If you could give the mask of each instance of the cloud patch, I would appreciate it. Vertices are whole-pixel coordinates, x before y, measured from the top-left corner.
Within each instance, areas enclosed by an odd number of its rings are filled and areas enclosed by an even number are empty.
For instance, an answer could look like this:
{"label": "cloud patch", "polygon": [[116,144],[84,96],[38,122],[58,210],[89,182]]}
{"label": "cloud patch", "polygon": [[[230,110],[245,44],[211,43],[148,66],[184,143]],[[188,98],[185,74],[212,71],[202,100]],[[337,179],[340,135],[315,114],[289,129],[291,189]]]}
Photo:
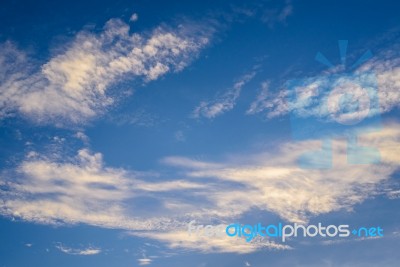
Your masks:
{"label": "cloud patch", "polygon": [[276,250],[284,250],[291,249],[290,246],[273,242],[274,241],[266,240],[254,239],[254,241],[250,243],[246,242],[244,238],[233,238],[226,236],[210,238],[210,237],[199,236],[193,235],[189,236],[188,232],[184,230],[171,230],[173,231],[153,232],[138,232],[132,233],[132,235],[141,237],[154,239],[167,244],[168,248],[176,250],[177,249],[188,251],[197,251],[203,253],[230,253],[245,254],[254,252],[261,249]]}
{"label": "cloud patch", "polygon": [[[182,191],[190,192],[205,187],[200,184],[182,180],[176,180],[156,182],[148,182],[139,178],[134,172],[122,169],[105,167],[100,153],[93,153],[86,149],[81,149],[75,157],[62,160],[50,158],[39,154],[29,158],[19,164],[14,171],[3,172],[0,187],[0,213],[5,216],[43,224],[75,224],[80,223],[114,229],[139,230],[166,228],[174,224],[171,218],[160,215],[162,209],[166,215],[170,211],[169,207],[174,203],[169,201],[167,197],[163,197],[163,193]],[[136,199],[145,197],[165,198],[165,202],[153,204],[160,209],[146,216],[139,214],[140,209],[136,210],[131,208]]]}
{"label": "cloud patch", "polygon": [[140,266],[149,265],[152,263],[152,259],[146,258],[141,258],[143,259],[138,259],[138,262]]}
{"label": "cloud patch", "polygon": [[78,255],[85,256],[96,255],[101,253],[101,248],[89,247],[81,249],[71,248],[60,243],[55,246],[59,251],[60,251],[66,254],[73,255]]}
{"label": "cloud patch", "polygon": [[123,94],[115,91],[122,82],[138,78],[148,81],[155,80],[169,72],[175,72],[180,71],[186,67],[210,41],[214,28],[210,25],[202,26],[198,24],[188,22],[180,25],[176,28],[160,25],[150,32],[138,33],[131,33],[129,25],[119,19],[110,19],[99,33],[84,31],[79,32],[71,42],[61,49],[61,52],[42,65],[36,63],[24,52],[19,50],[14,43],[8,42],[0,45],[0,119],[17,113],[41,123],[52,122],[58,124],[61,118],[65,123],[82,123],[102,113],[116,101]]}
{"label": "cloud patch", "polygon": [[[254,208],[275,213],[285,220],[292,222],[306,223],[311,217],[341,210],[350,210],[357,204],[361,203],[366,199],[386,192],[379,187],[392,176],[399,167],[400,158],[395,151],[399,149],[400,135],[398,124],[392,123],[380,132],[366,134],[359,137],[359,144],[378,148],[381,154],[382,160],[381,164],[360,165],[348,164],[347,159],[347,144],[345,140],[338,140],[334,142],[333,151],[333,167],[329,169],[303,169],[298,165],[297,160],[302,153],[320,148],[321,142],[317,140],[309,140],[296,143],[290,143],[282,144],[278,150],[272,153],[264,153],[244,156],[233,161],[221,162],[206,162],[193,160],[183,157],[171,157],[164,159],[165,163],[183,169],[187,176],[201,180],[206,179],[216,179],[220,182],[214,184],[213,190],[204,194],[204,198],[215,205],[207,209],[209,213],[222,218],[238,217]],[[226,207],[236,207],[230,210]]]}
{"label": "cloud patch", "polygon": [[[204,223],[225,223],[240,219],[246,213],[257,210],[275,213],[286,221],[305,223],[315,216],[341,210],[350,210],[356,205],[373,196],[386,194],[391,197],[383,186],[398,169],[400,160],[398,153],[400,141],[400,132],[398,123],[393,122],[386,124],[382,131],[367,134],[359,137],[359,145],[378,147],[383,161],[378,165],[349,165],[346,159],[346,143],[343,139],[334,142],[334,160],[332,169],[323,170],[303,169],[297,164],[297,157],[304,152],[320,148],[320,141],[314,140],[281,144],[280,148],[270,153],[248,154],[242,157],[232,157],[228,160],[216,162],[194,160],[186,157],[167,157],[161,162],[175,168],[183,179],[148,181],[133,171],[105,166],[101,155],[82,148],[74,158],[56,159],[36,153],[22,161],[14,171],[2,172],[0,184],[0,215],[43,224],[76,224],[80,223],[107,228],[128,230],[135,236],[157,240],[172,249],[184,249],[201,251],[203,253],[223,252],[230,253],[250,253],[264,248],[271,249],[291,249],[268,240],[255,241],[250,244],[232,239],[213,239],[197,237],[188,238],[187,223],[192,219]],[[139,208],[145,200],[144,214]]]}
{"label": "cloud patch", "polygon": [[[297,116],[307,117],[330,118],[324,106],[331,92],[330,89],[319,94],[319,89],[326,85],[330,85],[332,90],[342,81],[344,77],[337,73],[336,78],[332,79],[328,72],[324,72],[317,76],[307,78],[308,84],[304,86],[298,86],[299,97],[295,98],[291,97],[286,84],[282,86],[282,90],[274,93],[268,89],[269,85],[268,81],[261,84],[261,89],[259,94],[251,104],[247,112],[249,114],[254,114],[262,112],[266,113],[267,118],[273,118],[286,115],[291,112]],[[400,59],[397,52],[399,46],[395,46],[379,54],[356,69],[351,75],[355,78],[364,73],[369,73],[375,75],[378,105],[372,106],[367,106],[369,110],[368,116],[372,117],[378,114],[384,114],[400,107]],[[354,87],[355,84],[346,86],[345,91],[351,93],[360,101],[362,106],[363,98],[361,92],[358,88]],[[342,69],[338,68],[332,71],[337,72]],[[361,107],[360,110],[361,113],[366,110]],[[330,100],[328,107],[333,103]]]}
{"label": "cloud patch", "polygon": [[214,100],[210,101],[202,101],[194,110],[192,114],[192,118],[197,118],[204,117],[210,119],[214,118],[223,114],[224,113],[229,111],[233,109],[236,103],[236,102],[240,95],[242,89],[247,83],[253,79],[257,72],[253,71],[239,78],[238,81],[234,83],[233,87],[228,90],[221,95],[217,96]]}

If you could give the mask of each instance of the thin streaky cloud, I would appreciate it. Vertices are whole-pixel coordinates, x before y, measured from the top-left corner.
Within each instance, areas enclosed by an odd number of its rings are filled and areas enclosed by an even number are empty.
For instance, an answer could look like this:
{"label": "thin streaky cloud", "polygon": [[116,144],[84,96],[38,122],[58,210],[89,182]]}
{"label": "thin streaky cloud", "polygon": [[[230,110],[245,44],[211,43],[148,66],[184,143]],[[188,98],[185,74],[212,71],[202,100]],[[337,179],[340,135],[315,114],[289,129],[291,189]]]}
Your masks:
{"label": "thin streaky cloud", "polygon": [[261,83],[261,88],[259,93],[257,96],[256,100],[253,102],[251,104],[249,108],[246,112],[246,114],[254,114],[264,110],[266,108],[271,105],[270,101],[267,100],[269,91],[270,83],[268,80]]}
{"label": "thin streaky cloud", "polygon": [[173,201],[164,196],[166,202],[164,206],[164,218],[157,209],[152,216],[139,216],[139,209],[134,212],[127,205],[138,197],[149,196],[163,197],[164,193],[182,191],[188,192],[196,190],[206,187],[202,184],[179,179],[167,181],[148,182],[140,178],[132,171],[104,166],[101,153],[93,153],[87,149],[81,149],[74,158],[61,160],[54,156],[37,154],[22,161],[16,169],[2,173],[0,214],[4,216],[37,223],[54,225],[61,224],[76,224],[81,223],[106,228],[132,230],[157,229],[174,224],[169,215],[174,209]]}
{"label": "thin streaky cloud", "polygon": [[88,256],[100,254],[103,251],[99,248],[93,247],[90,246],[86,248],[74,248],[68,247],[60,243],[55,246],[59,251],[60,251],[66,254],[73,255]]}
{"label": "thin streaky cloud", "polygon": [[194,110],[192,114],[192,118],[199,118],[204,117],[210,119],[214,118],[223,114],[233,109],[236,104],[236,102],[240,95],[242,88],[249,82],[254,78],[257,72],[253,71],[247,74],[246,74],[241,77],[233,84],[232,88],[229,89],[222,94],[217,96],[214,100],[208,101],[202,101]]}
{"label": "thin streaky cloud", "polygon": [[146,258],[142,258],[144,259],[138,259],[138,262],[140,266],[149,265],[152,263],[152,259]]}
{"label": "thin streaky cloud", "polygon": [[[373,196],[387,194],[378,185],[388,181],[393,173],[398,169],[400,160],[397,151],[400,133],[398,123],[387,123],[382,131],[367,134],[359,138],[359,144],[378,147],[382,157],[382,165],[349,165],[346,161],[346,143],[342,140],[335,143],[334,149],[335,161],[331,170],[302,170],[297,164],[297,159],[300,154],[311,149],[318,149],[320,145],[319,140],[309,140],[297,143],[282,144],[279,150],[272,153],[254,154],[244,155],[246,164],[235,161],[206,162],[183,157],[169,157],[162,160],[163,163],[175,167],[186,179],[157,182],[149,182],[137,177],[130,171],[118,168],[105,167],[101,153],[94,153],[86,149],[81,149],[73,160],[60,161],[44,155],[35,155],[22,161],[10,176],[4,172],[0,192],[1,199],[0,212],[3,216],[44,224],[73,224],[82,223],[94,226],[132,231],[132,235],[157,240],[174,249],[183,248],[210,253],[209,247],[217,247],[219,252],[248,253],[267,247],[274,249],[288,249],[274,243],[237,246],[228,244],[222,240],[188,240],[183,231],[188,220],[194,219],[207,223],[212,218],[225,223],[239,218],[250,211],[256,209],[277,214],[286,221],[304,223],[314,216],[341,210],[350,211],[356,205]],[[139,208],[133,208],[137,197],[154,197],[163,200],[150,216],[142,216]],[[197,197],[194,199],[185,198],[184,193]],[[225,209],[234,205],[235,209]],[[148,205],[145,210],[153,209]],[[13,176],[13,180],[4,178]]]}
{"label": "thin streaky cloud", "polygon": [[[355,74],[370,73],[374,73],[377,83],[377,97],[379,100],[379,106],[370,108],[368,117],[389,112],[400,107],[400,60],[396,48],[390,48],[389,50],[379,54],[356,69]],[[259,94],[251,104],[247,114],[253,114],[265,112],[267,118],[272,118],[284,116],[292,112],[297,116],[308,117],[328,118],[329,115],[321,105],[315,105],[315,103],[323,103],[329,95],[330,90],[318,96],[314,96],[313,101],[305,101],[301,98],[289,99],[287,89],[283,87],[282,89],[276,92],[264,88],[264,84],[262,84],[262,88]],[[334,84],[340,80],[340,76],[335,80],[331,80],[325,72],[312,78],[308,78],[309,82],[309,86],[299,87],[299,90],[305,94],[316,90],[320,84],[325,84],[329,83]],[[362,115],[363,110],[359,110],[358,113],[350,114],[356,117]],[[350,92],[358,92],[351,87],[347,89]],[[359,100],[361,96],[354,93],[355,98]]]}
{"label": "thin streaky cloud", "polygon": [[65,123],[82,123],[103,113],[118,100],[118,94],[114,94],[112,89],[117,90],[118,86],[122,81],[136,78],[140,78],[148,82],[159,78],[169,72],[178,72],[186,67],[210,41],[215,30],[212,25],[187,22],[176,28],[162,25],[147,33],[130,33],[130,26],[119,19],[110,19],[99,34],[83,30],[77,34],[72,42],[63,47],[62,52],[40,66],[36,65],[25,52],[18,49],[15,44],[8,42],[0,45],[0,76],[1,80],[0,89],[0,118],[17,114],[32,119],[37,122],[46,123],[52,122],[57,125]]}
{"label": "thin streaky cloud", "polygon": [[[251,158],[253,163],[244,164],[237,161],[231,162],[200,162],[182,157],[174,157],[165,159],[164,163],[186,170],[186,176],[198,179],[216,179],[220,181],[220,186],[214,189],[213,193],[207,192],[205,197],[216,205],[211,209],[220,217],[240,216],[254,208],[275,213],[287,221],[304,223],[315,216],[341,210],[351,210],[354,206],[378,194],[383,195],[387,193],[378,186],[389,180],[399,167],[400,158],[395,151],[399,145],[398,139],[400,135],[397,122],[388,125],[380,132],[366,134],[359,137],[359,145],[371,146],[379,149],[383,162],[379,165],[355,165],[347,163],[347,141],[339,140],[334,143],[333,155],[335,160],[331,169],[322,170],[314,169],[303,169],[298,166],[297,160],[301,154],[307,151],[320,149],[321,142],[317,140],[308,140],[296,143],[290,143],[282,144],[279,150],[274,152],[242,156],[247,163]],[[226,211],[225,207],[235,206],[234,213]],[[237,184],[242,186],[234,188],[228,186],[228,182]]]}
{"label": "thin streaky cloud", "polygon": [[269,240],[254,239],[254,241],[250,243],[246,242],[244,238],[233,238],[226,236],[216,237],[212,238],[199,235],[189,235],[186,229],[184,230],[178,230],[158,232],[152,231],[154,232],[145,231],[147,232],[133,232],[132,235],[144,238],[148,238],[159,241],[167,245],[168,248],[176,250],[177,249],[185,251],[195,251],[206,254],[221,253],[225,253],[248,254],[259,250],[266,249],[274,251],[283,250],[289,250],[293,248],[288,245],[277,243],[273,241]]}

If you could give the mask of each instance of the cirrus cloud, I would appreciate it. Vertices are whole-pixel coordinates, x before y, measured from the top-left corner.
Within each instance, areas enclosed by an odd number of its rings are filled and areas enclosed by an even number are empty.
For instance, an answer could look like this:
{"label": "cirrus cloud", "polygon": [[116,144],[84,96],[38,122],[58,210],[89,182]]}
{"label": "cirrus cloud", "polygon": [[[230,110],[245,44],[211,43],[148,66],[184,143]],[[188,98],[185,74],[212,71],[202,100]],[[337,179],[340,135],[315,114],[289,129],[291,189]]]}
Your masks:
{"label": "cirrus cloud", "polygon": [[156,80],[167,73],[180,71],[186,67],[209,42],[215,30],[213,26],[207,23],[202,24],[189,22],[179,25],[175,28],[164,25],[160,25],[150,32],[138,33],[130,33],[131,29],[128,24],[119,19],[111,19],[106,24],[101,32],[97,33],[86,31],[79,32],[69,44],[61,48],[61,52],[42,65],[33,62],[25,52],[19,50],[14,43],[8,42],[0,45],[0,118],[17,113],[38,122],[48,123],[49,121],[58,125],[69,123],[82,123],[102,113],[125,93],[111,90],[125,81],[140,78],[146,81]]}

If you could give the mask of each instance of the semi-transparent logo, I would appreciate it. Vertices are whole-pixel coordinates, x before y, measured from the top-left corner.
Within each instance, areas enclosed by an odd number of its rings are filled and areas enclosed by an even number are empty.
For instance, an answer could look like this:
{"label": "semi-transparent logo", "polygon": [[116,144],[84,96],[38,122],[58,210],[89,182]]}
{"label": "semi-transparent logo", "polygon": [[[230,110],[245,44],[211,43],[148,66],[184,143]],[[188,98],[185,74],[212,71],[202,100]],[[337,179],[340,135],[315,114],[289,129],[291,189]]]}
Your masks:
{"label": "semi-transparent logo", "polygon": [[374,164],[380,162],[380,153],[376,148],[360,146],[357,139],[360,135],[381,130],[377,81],[375,73],[371,71],[362,71],[360,66],[372,57],[372,53],[368,50],[353,64],[348,65],[346,61],[347,41],[339,40],[340,64],[335,66],[321,53],[317,53],[316,60],[322,63],[328,67],[326,74],[318,76],[291,80],[285,84],[288,91],[288,105],[291,112],[291,123],[293,139],[297,141],[312,140],[321,140],[321,146],[318,150],[312,149],[302,154],[298,160],[299,164],[302,168],[315,169],[327,169],[332,167],[332,139],[347,138],[347,164]]}

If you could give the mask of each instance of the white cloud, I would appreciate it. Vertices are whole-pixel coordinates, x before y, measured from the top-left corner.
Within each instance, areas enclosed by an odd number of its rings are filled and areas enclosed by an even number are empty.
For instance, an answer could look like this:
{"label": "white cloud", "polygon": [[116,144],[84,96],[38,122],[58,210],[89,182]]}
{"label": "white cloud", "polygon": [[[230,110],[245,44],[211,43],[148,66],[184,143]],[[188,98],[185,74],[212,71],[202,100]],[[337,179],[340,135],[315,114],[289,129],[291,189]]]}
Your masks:
{"label": "white cloud", "polygon": [[80,249],[73,248],[67,247],[60,243],[55,246],[58,249],[62,252],[66,254],[73,255],[79,255],[86,256],[99,254],[101,253],[101,249],[93,247],[91,247]]}
{"label": "white cloud", "polygon": [[80,140],[85,144],[88,144],[90,140],[89,141],[89,137],[84,133],[85,132],[79,131],[73,136]]}
{"label": "white cloud", "polygon": [[138,19],[139,18],[137,13],[133,13],[131,16],[129,21],[132,22],[136,22]]}
{"label": "white cloud", "polygon": [[[207,162],[181,157],[171,157],[164,159],[163,163],[177,167],[181,175],[186,176],[186,180],[155,181],[150,182],[140,178],[140,173],[104,166],[101,153],[93,153],[86,149],[80,150],[75,158],[58,160],[38,154],[26,159],[18,165],[16,172],[3,172],[0,187],[0,214],[10,217],[38,223],[53,224],[73,224],[82,223],[95,226],[133,231],[132,235],[157,240],[174,249],[178,248],[196,250],[206,253],[221,252],[248,253],[265,248],[272,249],[291,249],[266,239],[249,243],[229,238],[215,238],[189,237],[186,230],[187,222],[193,219],[206,223],[216,220],[223,223],[238,219],[246,213],[256,209],[276,213],[282,218],[292,222],[305,222],[314,216],[343,209],[350,210],[357,204],[374,195],[385,193],[379,185],[388,181],[391,175],[398,169],[400,160],[398,153],[400,138],[399,123],[389,123],[382,131],[368,134],[359,138],[359,144],[373,146],[380,149],[382,160],[381,165],[348,165],[346,159],[346,143],[341,139],[334,143],[334,164],[332,169],[324,170],[311,170],[299,168],[296,161],[300,154],[319,147],[319,140],[309,140],[294,144],[290,143],[282,144],[279,150],[262,154],[248,154],[233,160],[218,162]],[[144,200],[147,204],[141,209],[137,203]]]}
{"label": "white cloud", "polygon": [[[339,72],[335,79],[330,77],[325,72],[318,76],[307,78],[307,84],[299,83],[297,87],[297,97],[292,98],[289,93],[286,87],[277,93],[268,93],[268,89],[265,83],[261,85],[262,89],[256,99],[250,106],[247,114],[253,114],[265,111],[268,118],[272,118],[282,116],[292,112],[297,116],[308,117],[312,116],[314,117],[332,119],[332,115],[335,115],[333,111],[325,109],[325,102],[328,107],[335,104],[334,98],[330,98],[332,91],[318,92],[319,88],[323,88],[323,86],[330,86],[332,89],[340,85],[345,86],[344,92],[348,92],[353,94],[355,98],[364,104],[360,107],[359,112],[349,113],[352,117],[348,118],[349,120],[386,113],[392,110],[400,107],[400,59],[397,54],[394,48],[385,53],[379,54],[356,69],[354,77],[346,80],[350,83],[345,84],[345,76],[341,76]],[[374,73],[377,83],[376,87],[377,95],[379,101],[378,105],[367,106],[370,103],[364,103],[362,93],[365,90],[359,90],[354,84],[350,85],[352,81],[358,82],[357,74],[368,73]],[[369,75],[366,79],[373,76]]]}
{"label": "white cloud", "polygon": [[[10,171],[2,174],[2,180],[0,211],[2,215],[45,224],[54,224],[65,223],[70,224],[83,223],[91,225],[117,229],[138,230],[166,228],[175,224],[171,218],[162,217],[160,209],[162,208],[166,216],[171,211],[169,207],[173,208],[174,201],[170,201],[168,197],[162,196],[163,192],[172,192],[182,190],[189,192],[205,187],[200,184],[182,180],[177,180],[157,182],[149,182],[139,179],[135,173],[127,170],[104,167],[101,153],[92,153],[86,149],[81,149],[75,158],[71,159],[58,160],[42,157],[29,158],[19,164],[15,172]],[[135,202],[135,198],[146,197],[162,198],[164,202],[153,204],[159,209],[154,209],[154,212],[145,216],[139,213],[151,206],[140,209],[134,209],[130,206]]]}
{"label": "white cloud", "polygon": [[268,99],[267,101],[268,96],[268,92],[270,84],[270,82],[269,81],[265,81],[261,83],[261,89],[256,99],[250,106],[246,113],[249,114],[254,114],[262,111],[269,107],[271,104],[271,103]]}
{"label": "white cloud", "polygon": [[379,104],[381,113],[385,113],[400,107],[400,57],[398,57],[398,45],[394,51],[389,50],[389,51],[383,54],[378,55],[360,67],[358,71],[372,71],[376,73],[377,77],[378,86],[379,92]]}
{"label": "white cloud", "polygon": [[387,191],[387,196],[391,199],[396,199],[400,198],[400,190],[392,190],[388,192]]}
{"label": "white cloud", "polygon": [[142,259],[138,259],[138,261],[140,266],[147,265],[151,264],[152,260],[148,258],[144,258]]}
{"label": "white cloud", "polygon": [[24,52],[18,50],[11,42],[0,45],[0,118],[10,115],[16,112],[37,121],[46,123],[50,121],[57,123],[62,119],[70,123],[81,123],[100,114],[118,99],[118,92],[110,90],[125,80],[140,77],[148,81],[157,79],[168,72],[181,70],[186,67],[199,51],[207,45],[214,30],[209,24],[204,26],[188,22],[173,29],[163,25],[148,33],[130,33],[129,25],[118,19],[110,19],[100,33],[94,33],[86,31],[79,32],[71,43],[67,44],[60,53],[41,66],[33,63]]}
{"label": "white cloud", "polygon": [[255,239],[251,242],[246,242],[244,238],[233,238],[226,235],[224,236],[212,238],[199,235],[189,235],[187,231],[183,230],[171,230],[173,231],[153,232],[155,231],[147,232],[134,232],[132,235],[141,237],[154,239],[167,244],[169,248],[174,249],[198,251],[204,253],[230,253],[247,254],[264,248],[272,250],[285,250],[292,248],[288,245],[280,244],[267,240]]}
{"label": "white cloud", "polygon": [[257,72],[253,71],[241,77],[238,81],[234,83],[233,87],[225,92],[223,95],[217,96],[215,100],[209,101],[202,101],[195,109],[192,114],[194,118],[198,118],[202,117],[209,118],[214,118],[224,113],[233,109],[240,94],[243,86],[253,79]]}
{"label": "white cloud", "polygon": [[[272,153],[249,155],[244,156],[233,162],[215,163],[192,161],[187,158],[173,157],[165,159],[165,163],[185,169],[187,176],[199,179],[218,179],[220,182],[213,185],[213,190],[204,193],[204,197],[215,205],[206,209],[210,214],[224,218],[237,217],[255,208],[272,212],[291,222],[307,222],[310,217],[343,209],[351,210],[353,206],[376,194],[382,194],[379,188],[380,184],[388,180],[394,172],[398,169],[400,160],[397,152],[400,142],[400,132],[398,124],[390,124],[380,132],[360,136],[358,144],[376,147],[380,150],[382,161],[379,165],[353,165],[347,163],[346,142],[342,140],[334,141],[333,168],[324,170],[314,169],[303,169],[297,163],[297,159],[302,153],[318,149],[321,143],[317,140],[310,140],[293,144],[289,143],[282,145],[280,149]],[[242,185],[233,187],[231,183]],[[225,207],[236,207],[229,210]]]}

